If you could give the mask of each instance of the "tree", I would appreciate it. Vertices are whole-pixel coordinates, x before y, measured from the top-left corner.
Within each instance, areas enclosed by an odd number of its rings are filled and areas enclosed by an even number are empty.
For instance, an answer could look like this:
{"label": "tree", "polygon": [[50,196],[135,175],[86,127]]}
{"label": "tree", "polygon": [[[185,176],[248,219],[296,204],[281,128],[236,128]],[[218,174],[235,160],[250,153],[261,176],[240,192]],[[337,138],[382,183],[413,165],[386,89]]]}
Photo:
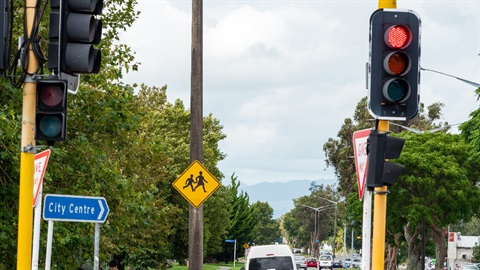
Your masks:
{"label": "tree", "polygon": [[[319,245],[317,240],[323,243],[329,243],[332,247],[335,238],[334,234],[335,220],[335,209],[332,203],[325,200],[338,201],[338,195],[332,186],[326,186],[320,185],[310,190],[311,194],[294,199],[294,208],[285,215],[283,221],[283,228],[286,232],[287,239],[296,239],[298,247],[309,247],[313,254],[319,254]],[[337,218],[344,216],[343,208],[343,204],[339,203],[337,206],[339,211]],[[318,211],[314,210],[318,208]]]}
{"label": "tree", "polygon": [[[349,118],[345,119],[343,124],[337,135],[338,138],[329,138],[323,147],[326,157],[327,166],[332,166],[339,181],[339,191],[342,196],[346,198],[347,206],[346,212],[349,213],[347,222],[354,224],[361,224],[362,220],[362,204],[358,199],[354,162],[351,158],[353,151],[352,138],[354,130],[355,131],[373,127],[374,123],[367,109],[367,101],[364,97],[357,105],[354,114],[353,119]],[[440,127],[448,127],[448,123],[437,122],[441,117],[441,113],[442,103],[434,103],[427,107],[427,112],[425,112],[424,105],[420,105],[418,117],[402,123],[402,125],[409,127],[413,127],[420,130],[428,130]],[[387,240],[390,246],[386,249],[391,253],[386,257],[390,260],[396,260],[396,251],[402,243],[402,239],[398,236],[404,234],[403,228],[407,223],[403,221],[391,222],[387,219],[387,228],[392,231],[387,232]],[[398,133],[404,131],[403,127],[391,125],[389,130],[393,133]],[[402,216],[401,210],[395,211],[392,206],[391,199],[389,201],[389,211],[396,212],[398,216]],[[395,267],[396,262],[394,262],[392,267]],[[393,196],[389,194],[389,198]],[[387,261],[388,264],[393,263]]]}
{"label": "tree", "polygon": [[436,248],[437,267],[443,266],[443,260],[446,256],[445,237],[445,229],[448,224],[454,223],[459,219],[469,220],[477,210],[480,205],[480,190],[475,186],[479,175],[477,170],[478,162],[470,159],[470,148],[460,136],[443,133],[435,133],[417,134],[406,132],[401,136],[407,139],[400,158],[395,161],[405,166],[403,173],[398,182],[390,188],[387,216],[387,222],[392,233],[398,232],[399,227],[392,224],[404,224],[403,232],[408,244],[409,262],[409,269],[415,269],[419,262],[420,241],[421,229],[424,221],[430,231],[427,235],[431,236]]}
{"label": "tree", "polygon": [[[250,204],[248,195],[239,189],[240,183],[237,179],[239,178],[233,174],[231,177],[231,182],[227,189],[228,202],[229,222],[226,235],[227,239],[236,239],[237,243],[237,250],[241,250],[242,243],[252,243],[255,236],[254,229],[257,223],[252,208]],[[223,252],[215,256],[220,260],[225,261],[229,261],[233,260],[233,248],[231,244],[223,242]]]}
{"label": "tree", "polygon": [[273,219],[273,209],[267,202],[263,202],[257,201],[251,206],[253,211],[254,218],[256,219],[256,225],[254,229],[254,238],[251,240],[255,243],[264,245],[265,244],[273,244],[281,238],[281,234],[279,224],[279,222]]}

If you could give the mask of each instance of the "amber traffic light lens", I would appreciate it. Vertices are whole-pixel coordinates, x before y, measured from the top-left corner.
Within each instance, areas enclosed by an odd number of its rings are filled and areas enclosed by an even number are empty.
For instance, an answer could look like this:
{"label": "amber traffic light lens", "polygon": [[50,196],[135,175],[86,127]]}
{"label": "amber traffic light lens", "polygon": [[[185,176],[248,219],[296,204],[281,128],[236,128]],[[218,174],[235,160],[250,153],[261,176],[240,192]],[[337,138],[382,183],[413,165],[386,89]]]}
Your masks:
{"label": "amber traffic light lens", "polygon": [[410,69],[411,64],[408,55],[402,52],[397,51],[389,54],[385,57],[384,62],[384,67],[385,71],[391,75],[403,75],[407,73]]}

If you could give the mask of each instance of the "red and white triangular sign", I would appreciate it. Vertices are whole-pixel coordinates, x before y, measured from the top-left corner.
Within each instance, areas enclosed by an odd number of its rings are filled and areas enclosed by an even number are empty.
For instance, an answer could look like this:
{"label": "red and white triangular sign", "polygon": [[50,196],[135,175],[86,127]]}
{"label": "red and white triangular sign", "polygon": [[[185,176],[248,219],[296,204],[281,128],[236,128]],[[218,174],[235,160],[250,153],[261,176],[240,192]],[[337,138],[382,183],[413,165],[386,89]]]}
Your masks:
{"label": "red and white triangular sign", "polygon": [[42,185],[45,172],[51,152],[50,149],[48,149],[44,151],[35,155],[34,168],[34,178],[33,199],[33,207],[35,207],[40,190]]}
{"label": "red and white triangular sign", "polygon": [[363,130],[357,131],[353,133],[353,145],[354,151],[355,163],[357,178],[357,182],[359,194],[359,199],[362,200],[364,191],[367,170],[368,166],[367,143],[368,138],[371,131],[371,129],[367,129]]}

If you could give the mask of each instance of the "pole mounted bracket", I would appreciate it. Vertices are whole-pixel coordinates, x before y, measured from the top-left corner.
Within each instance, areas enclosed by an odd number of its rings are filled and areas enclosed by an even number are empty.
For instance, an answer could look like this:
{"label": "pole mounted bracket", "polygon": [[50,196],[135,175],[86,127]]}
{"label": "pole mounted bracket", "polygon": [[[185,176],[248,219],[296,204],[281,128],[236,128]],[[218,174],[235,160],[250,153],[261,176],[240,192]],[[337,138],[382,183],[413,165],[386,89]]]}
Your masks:
{"label": "pole mounted bracket", "polygon": [[388,190],[386,191],[374,191],[374,194],[377,195],[377,194],[380,195],[389,195],[387,194],[391,192]]}
{"label": "pole mounted bracket", "polygon": [[36,152],[36,147],[30,143],[31,144],[27,144],[29,145],[23,147],[22,152],[27,153],[31,153],[35,154]]}

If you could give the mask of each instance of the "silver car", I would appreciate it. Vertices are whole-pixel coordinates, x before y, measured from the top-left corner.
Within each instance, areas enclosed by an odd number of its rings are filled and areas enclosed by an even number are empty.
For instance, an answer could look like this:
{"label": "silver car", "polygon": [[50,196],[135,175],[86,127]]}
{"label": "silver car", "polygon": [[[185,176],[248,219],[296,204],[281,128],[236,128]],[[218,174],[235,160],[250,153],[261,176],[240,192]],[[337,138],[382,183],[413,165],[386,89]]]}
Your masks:
{"label": "silver car", "polygon": [[305,269],[306,270],[307,268],[306,262],[306,258],[302,256],[296,256],[294,257],[297,268],[297,270]]}

